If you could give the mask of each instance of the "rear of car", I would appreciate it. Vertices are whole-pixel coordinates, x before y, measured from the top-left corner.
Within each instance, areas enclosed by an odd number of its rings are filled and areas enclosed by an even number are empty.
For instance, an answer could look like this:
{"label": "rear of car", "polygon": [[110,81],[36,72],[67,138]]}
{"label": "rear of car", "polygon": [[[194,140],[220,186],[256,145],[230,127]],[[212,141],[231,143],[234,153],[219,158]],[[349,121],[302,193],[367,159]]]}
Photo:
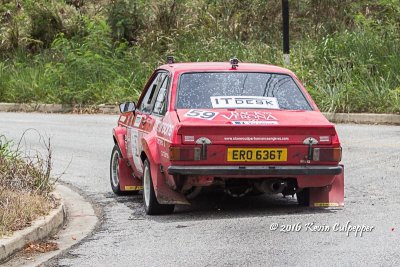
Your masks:
{"label": "rear of car", "polygon": [[175,204],[190,204],[190,200],[198,195],[204,187],[220,187],[231,197],[240,197],[252,194],[269,194],[296,195],[300,205],[316,207],[342,207],[344,203],[344,167],[340,164],[342,150],[334,125],[326,120],[296,76],[288,70],[274,66],[257,64],[239,64],[235,60],[230,63],[188,63],[176,64],[172,62],[157,69],[149,79],[137,104],[130,102],[121,104],[121,115],[117,126],[113,132],[115,145],[110,162],[110,178],[112,189],[116,194],[137,193],[143,189],[144,208],[147,214],[164,214],[173,212]]}
{"label": "rear of car", "polygon": [[289,71],[268,72],[258,68],[252,71],[250,65],[242,72],[240,66],[226,71],[183,71],[180,75],[175,92],[176,96],[174,106],[180,123],[176,133],[178,142],[170,146],[170,165],[167,169],[182,192],[197,192],[196,188],[213,185],[223,187],[230,196],[242,196],[253,193],[281,193],[285,195],[298,195],[299,204],[317,206],[343,206],[342,192],[334,192],[326,197],[319,196],[315,189],[326,190],[331,187],[336,178],[343,175],[343,168],[339,163],[341,159],[341,149],[339,140],[333,124],[329,123],[319,111],[297,79]]}

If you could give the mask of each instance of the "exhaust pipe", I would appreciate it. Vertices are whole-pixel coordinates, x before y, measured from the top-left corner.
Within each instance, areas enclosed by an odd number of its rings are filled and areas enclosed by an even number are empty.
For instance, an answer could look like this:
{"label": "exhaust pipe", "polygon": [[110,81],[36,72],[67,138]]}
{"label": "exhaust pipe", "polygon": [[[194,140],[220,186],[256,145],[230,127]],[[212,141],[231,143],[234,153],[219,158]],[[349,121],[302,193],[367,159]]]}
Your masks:
{"label": "exhaust pipe", "polygon": [[280,193],[284,190],[287,185],[287,184],[285,181],[281,180],[262,180],[264,181],[255,184],[255,187],[260,191],[266,193],[276,194]]}

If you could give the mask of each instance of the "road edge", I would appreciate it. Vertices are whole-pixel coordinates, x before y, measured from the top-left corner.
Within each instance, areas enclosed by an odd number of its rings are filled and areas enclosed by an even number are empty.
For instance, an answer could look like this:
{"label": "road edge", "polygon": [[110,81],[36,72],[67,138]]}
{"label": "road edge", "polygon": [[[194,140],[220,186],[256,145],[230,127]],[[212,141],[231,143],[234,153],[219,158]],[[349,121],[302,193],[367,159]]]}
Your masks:
{"label": "road edge", "polygon": [[330,121],[336,123],[345,123],[368,124],[381,124],[396,125],[400,125],[400,115],[394,114],[382,114],[360,113],[329,113],[323,112],[324,116]]}
{"label": "road edge", "polygon": [[58,244],[58,249],[53,251],[49,251],[45,253],[33,252],[35,253],[26,254],[22,251],[16,253],[10,257],[6,264],[11,267],[18,267],[23,266],[30,267],[43,266],[41,265],[49,266],[58,265],[52,262],[55,262],[61,257],[68,254],[70,250],[77,246],[82,242],[91,237],[100,226],[102,222],[103,215],[101,207],[97,206],[85,193],[78,188],[68,183],[58,181],[56,184],[56,192],[61,195],[65,204],[65,208],[67,216],[63,226],[54,236],[54,242]]}
{"label": "road edge", "polygon": [[85,114],[90,113],[117,114],[119,113],[119,109],[117,105],[108,104],[92,105],[81,105],[59,104],[49,104],[27,103],[0,103],[0,112],[28,112],[51,113],[76,113],[80,114],[83,113]]}
{"label": "road edge", "polygon": [[59,201],[59,205],[55,209],[51,210],[49,214],[44,217],[34,220],[30,226],[24,229],[14,232],[12,236],[6,237],[0,239],[0,264],[5,262],[12,256],[16,253],[24,248],[26,244],[37,241],[42,240],[57,232],[63,225],[67,218],[67,214],[65,204],[63,199],[56,190],[54,193],[55,198]]}
{"label": "road edge", "polygon": [[[28,112],[51,113],[57,113],[96,114],[111,114],[115,115],[120,113],[117,105],[108,104],[94,105],[77,105],[55,104],[51,104],[7,103],[0,103],[0,112]],[[377,124],[400,125],[400,115],[396,114],[385,114],[363,113],[337,113],[323,112],[324,116],[330,121],[334,123],[345,123],[368,124]]]}

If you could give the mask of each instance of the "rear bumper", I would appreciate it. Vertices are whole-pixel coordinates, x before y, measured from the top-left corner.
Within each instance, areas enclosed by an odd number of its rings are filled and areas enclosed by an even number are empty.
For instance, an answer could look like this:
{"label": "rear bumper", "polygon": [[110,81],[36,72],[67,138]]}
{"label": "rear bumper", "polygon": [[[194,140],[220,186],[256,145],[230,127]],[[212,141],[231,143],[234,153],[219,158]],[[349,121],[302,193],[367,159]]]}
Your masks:
{"label": "rear bumper", "polygon": [[168,169],[168,173],[171,175],[295,175],[338,175],[342,173],[343,169],[341,166],[170,166]]}

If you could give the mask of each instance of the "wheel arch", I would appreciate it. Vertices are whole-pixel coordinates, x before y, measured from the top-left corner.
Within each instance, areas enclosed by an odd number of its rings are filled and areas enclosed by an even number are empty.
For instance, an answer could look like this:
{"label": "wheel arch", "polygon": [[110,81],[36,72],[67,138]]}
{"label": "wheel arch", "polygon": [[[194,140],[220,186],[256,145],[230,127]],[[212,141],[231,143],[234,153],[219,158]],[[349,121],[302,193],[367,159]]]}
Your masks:
{"label": "wheel arch", "polygon": [[175,191],[168,187],[165,181],[165,174],[161,172],[160,167],[160,157],[158,151],[157,144],[155,136],[150,136],[142,141],[143,150],[140,156],[143,162],[147,159],[150,164],[150,168],[151,176],[157,201],[161,204],[189,204],[186,198],[180,193]]}
{"label": "wheel arch", "polygon": [[123,158],[127,158],[127,151],[125,145],[125,140],[127,131],[125,127],[120,127],[120,126],[113,129],[113,138],[114,144],[118,146],[121,152]]}

